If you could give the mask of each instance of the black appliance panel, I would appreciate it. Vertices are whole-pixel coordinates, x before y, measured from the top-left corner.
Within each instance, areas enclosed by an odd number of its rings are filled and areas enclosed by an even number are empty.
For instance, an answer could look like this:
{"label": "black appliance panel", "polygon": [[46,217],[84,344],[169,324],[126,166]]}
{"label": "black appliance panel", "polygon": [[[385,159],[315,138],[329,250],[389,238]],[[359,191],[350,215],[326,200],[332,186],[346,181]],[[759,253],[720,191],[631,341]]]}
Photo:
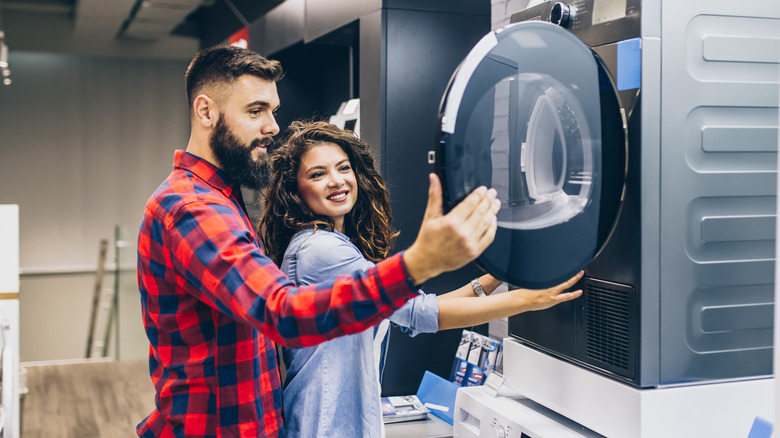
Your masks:
{"label": "black appliance panel", "polygon": [[[583,298],[542,311],[526,313],[509,318],[509,333],[523,343],[584,367],[624,382],[639,386],[640,367],[639,350],[640,321],[639,314],[640,254],[641,240],[639,236],[641,219],[639,213],[640,187],[640,89],[628,87],[618,92],[619,101],[628,120],[628,144],[626,188],[619,218],[609,238],[600,252],[585,269],[585,277],[576,287],[584,290]],[[618,45],[624,40],[638,37],[640,33],[638,17],[633,8],[638,11],[639,1],[627,0],[627,17],[613,21],[594,24],[581,13],[585,8],[597,9],[598,3],[621,3],[611,0],[591,0],[578,2],[580,15],[575,26],[567,26],[572,34],[586,42],[605,64],[612,78],[618,74]],[[552,9],[555,3],[546,3],[512,16],[512,23],[524,20],[553,21]]]}

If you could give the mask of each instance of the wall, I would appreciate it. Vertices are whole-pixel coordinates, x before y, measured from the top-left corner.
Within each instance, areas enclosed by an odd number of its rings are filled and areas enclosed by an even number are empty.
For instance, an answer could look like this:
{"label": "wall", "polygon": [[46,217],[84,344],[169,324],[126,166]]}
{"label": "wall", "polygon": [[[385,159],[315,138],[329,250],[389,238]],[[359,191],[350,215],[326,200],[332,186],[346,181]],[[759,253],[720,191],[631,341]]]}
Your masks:
{"label": "wall", "polygon": [[[20,204],[20,293],[21,361],[32,361],[79,358],[84,354],[99,240],[104,237],[112,243],[116,224],[137,228],[147,198],[170,171],[174,150],[184,148],[188,139],[189,123],[183,81],[187,61],[125,60],[17,52],[11,52],[9,61],[14,71],[14,85],[0,89],[0,204]],[[105,288],[113,285],[113,277],[109,274],[104,281]]]}

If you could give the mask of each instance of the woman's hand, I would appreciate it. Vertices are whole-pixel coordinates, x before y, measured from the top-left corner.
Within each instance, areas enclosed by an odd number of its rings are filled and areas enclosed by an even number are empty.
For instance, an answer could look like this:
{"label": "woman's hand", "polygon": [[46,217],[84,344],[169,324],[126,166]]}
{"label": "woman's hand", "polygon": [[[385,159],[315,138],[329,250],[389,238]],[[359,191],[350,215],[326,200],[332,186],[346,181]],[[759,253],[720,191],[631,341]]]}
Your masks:
{"label": "woman's hand", "polygon": [[570,292],[562,292],[572,287],[582,278],[585,272],[581,271],[570,279],[565,282],[550,288],[537,290],[525,289],[517,289],[511,290],[507,293],[521,294],[525,297],[527,307],[526,311],[541,310],[546,309],[558,304],[578,298],[582,295],[582,290],[578,290]]}
{"label": "woman's hand", "polygon": [[[529,311],[546,309],[558,304],[578,298],[582,295],[582,291],[562,292],[576,284],[583,275],[582,271],[562,284],[546,289],[537,290],[525,289],[517,289],[484,297],[475,296],[470,283],[453,292],[438,296],[439,314],[439,330],[468,327]],[[487,295],[502,283],[490,275],[483,275],[478,279]]]}

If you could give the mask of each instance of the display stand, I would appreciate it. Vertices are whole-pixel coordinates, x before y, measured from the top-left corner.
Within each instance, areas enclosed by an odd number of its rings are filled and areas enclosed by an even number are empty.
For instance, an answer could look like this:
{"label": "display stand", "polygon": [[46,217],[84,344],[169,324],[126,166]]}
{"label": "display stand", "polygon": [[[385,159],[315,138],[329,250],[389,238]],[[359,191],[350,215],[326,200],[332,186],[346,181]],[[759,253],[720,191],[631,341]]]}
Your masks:
{"label": "display stand", "polygon": [[757,417],[774,419],[774,378],[767,378],[678,386],[641,390],[550,356],[521,344],[508,337],[504,342],[505,369],[513,370],[506,378],[506,387],[563,416],[607,437],[692,437],[696,436],[719,437],[747,437]]}

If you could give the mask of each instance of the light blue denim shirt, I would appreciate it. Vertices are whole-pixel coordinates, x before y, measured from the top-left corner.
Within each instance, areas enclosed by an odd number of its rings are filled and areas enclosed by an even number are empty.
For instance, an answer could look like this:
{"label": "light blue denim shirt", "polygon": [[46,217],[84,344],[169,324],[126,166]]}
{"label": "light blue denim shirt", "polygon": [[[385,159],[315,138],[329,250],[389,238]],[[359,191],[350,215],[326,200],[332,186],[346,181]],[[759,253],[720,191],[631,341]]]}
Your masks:
{"label": "light blue denim shirt", "polygon": [[[375,336],[379,332],[382,352],[386,351],[388,330],[383,332],[375,328],[359,333],[340,337],[312,347],[283,349],[283,358],[287,367],[283,396],[286,434],[291,437],[380,437],[382,433],[382,418],[379,400],[379,373],[384,362],[384,353],[378,361],[374,354]],[[336,231],[306,229],[299,232],[293,237],[285,253],[281,268],[292,280],[301,285],[333,281],[338,275],[349,274],[373,266],[349,240],[347,236]],[[411,300],[391,315],[389,320],[412,336],[424,332],[436,332],[438,328],[438,303],[435,295],[420,292],[419,296]]]}

